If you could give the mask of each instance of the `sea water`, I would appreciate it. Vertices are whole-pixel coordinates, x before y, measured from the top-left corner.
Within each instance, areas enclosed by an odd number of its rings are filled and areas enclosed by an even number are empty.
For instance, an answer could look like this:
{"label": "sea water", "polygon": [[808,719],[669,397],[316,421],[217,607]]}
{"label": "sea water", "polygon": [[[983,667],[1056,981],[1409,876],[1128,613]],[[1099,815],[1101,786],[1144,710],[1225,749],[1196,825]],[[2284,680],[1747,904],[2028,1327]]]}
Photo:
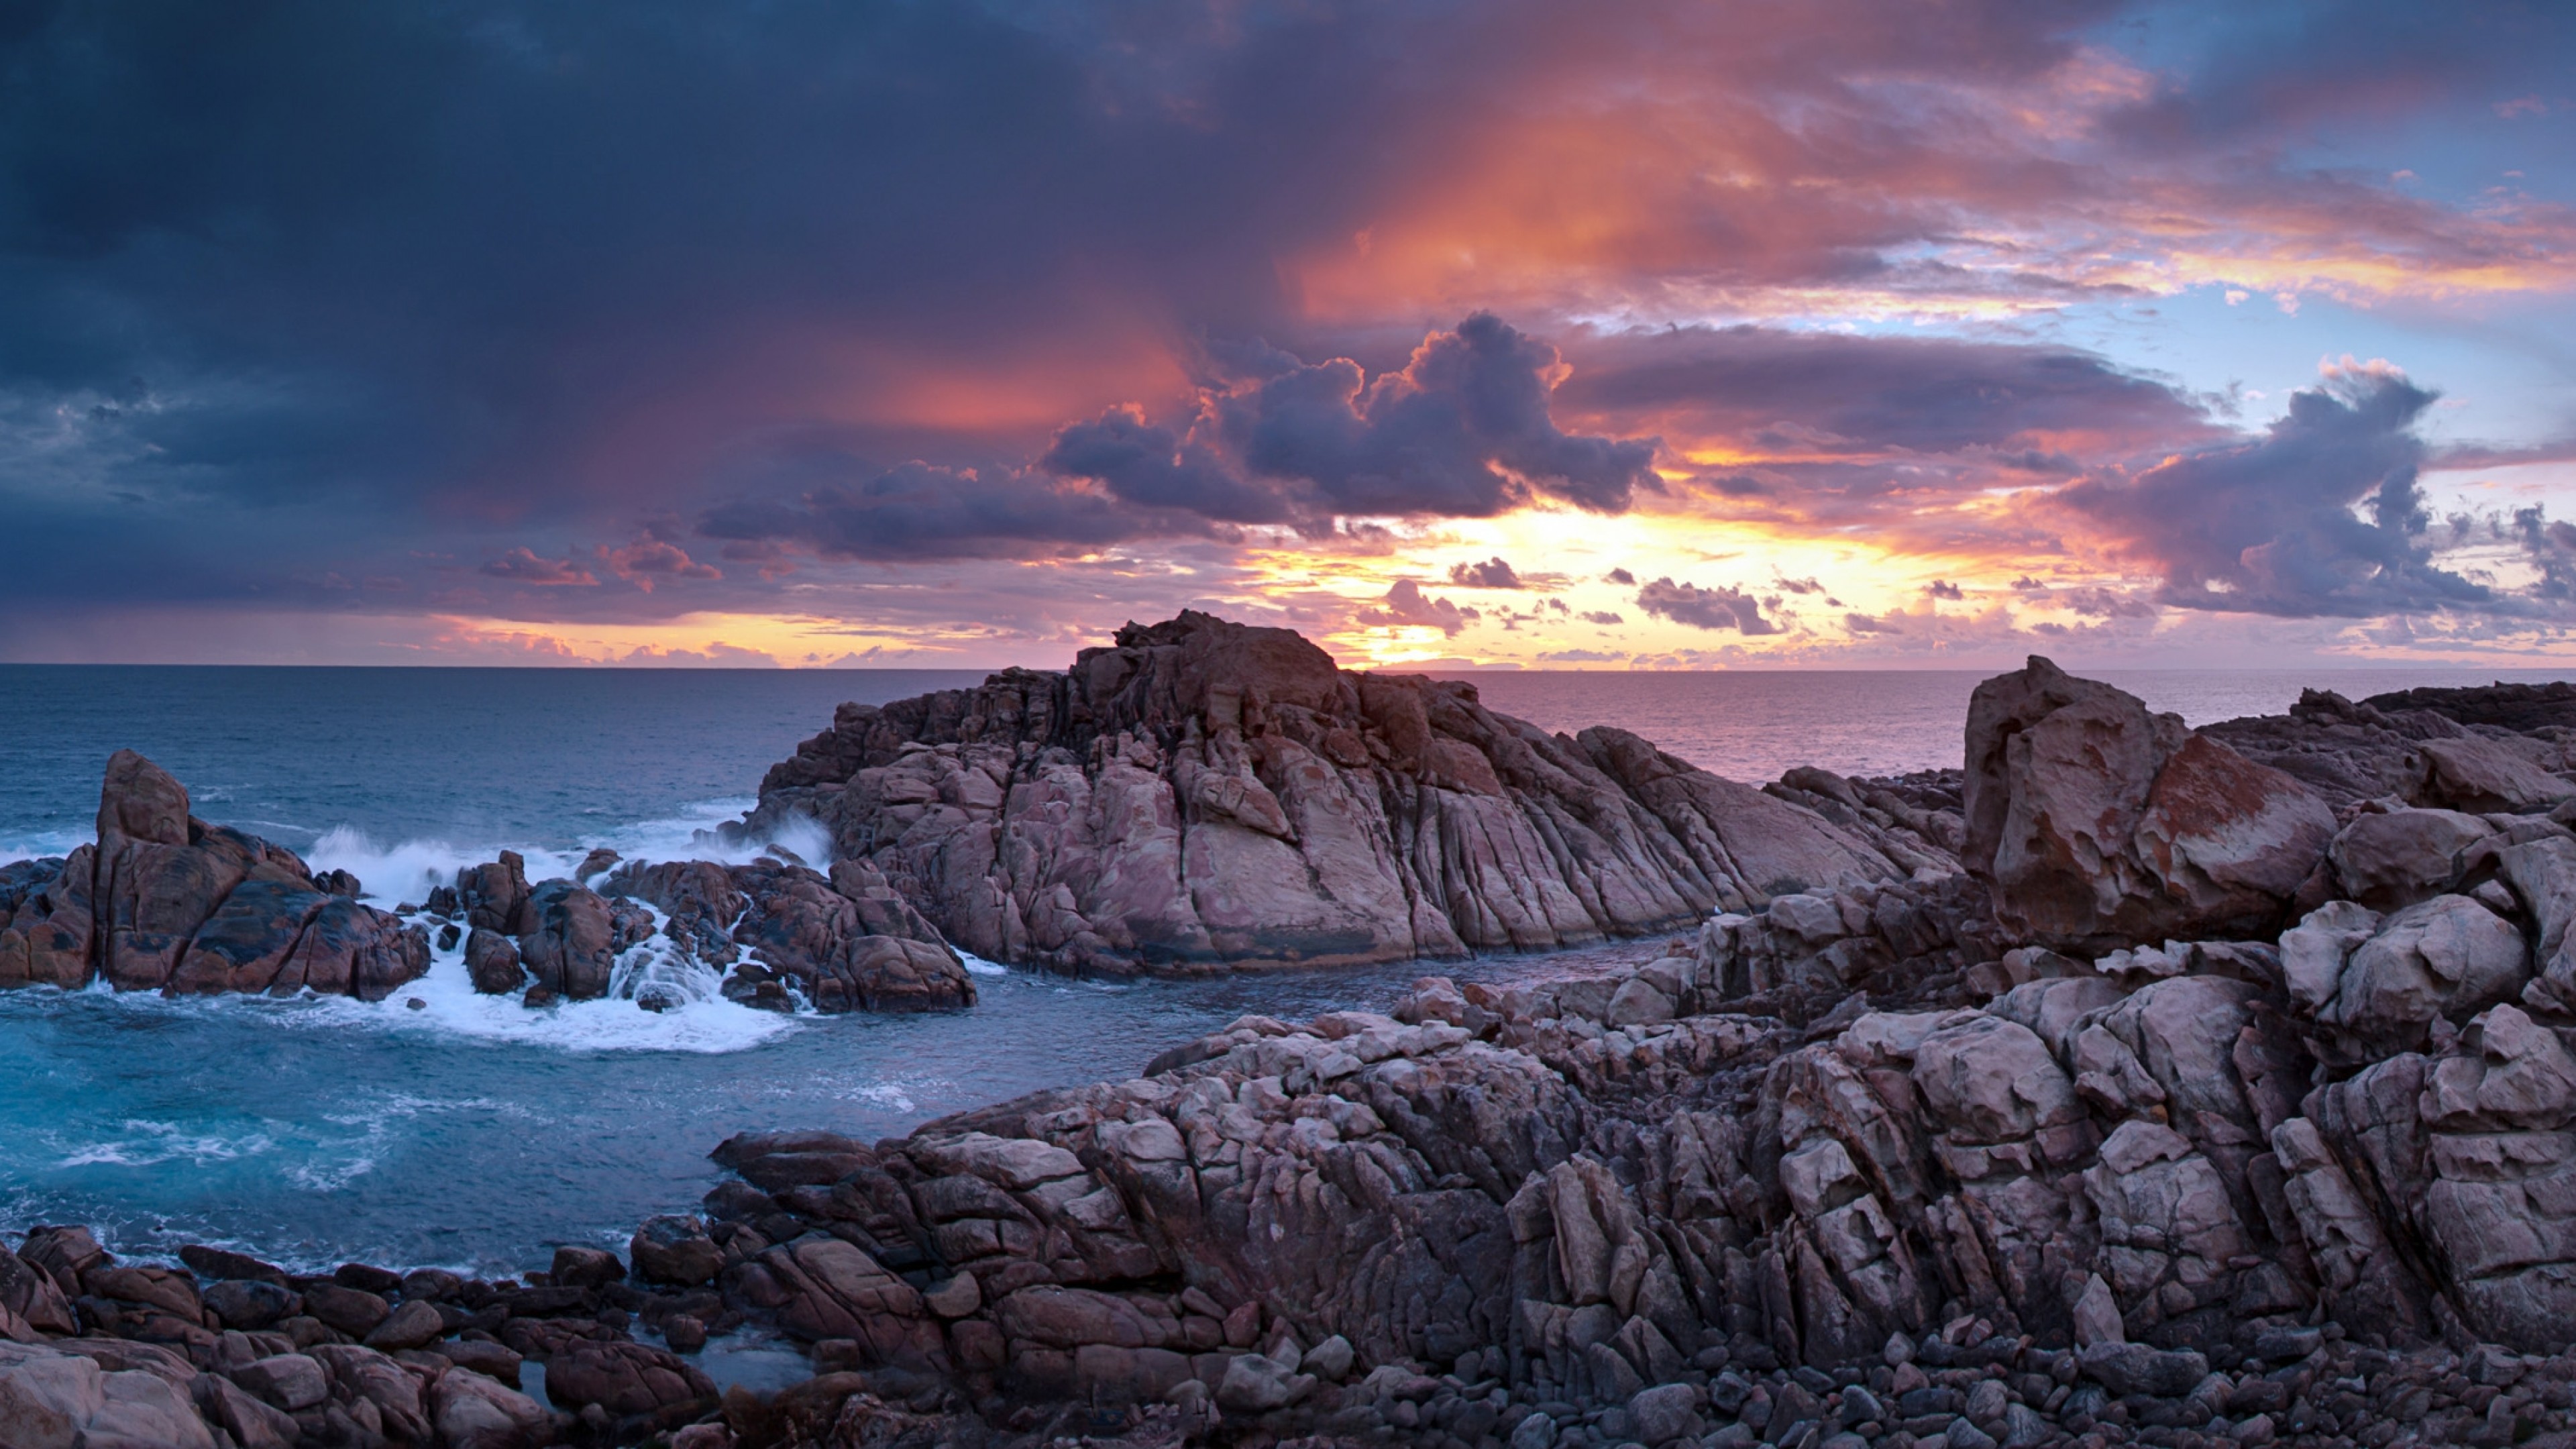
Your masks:
{"label": "sea water", "polygon": [[[1130,983],[1076,982],[973,962],[983,1001],[971,1011],[914,1016],[776,1016],[723,1001],[712,978],[646,945],[621,962],[621,973],[656,976],[683,1005],[657,1014],[616,999],[535,1010],[470,992],[454,951],[390,1001],[190,999],[37,989],[0,993],[0,1230],[47,1222],[89,1222],[122,1252],[166,1252],[185,1240],[215,1241],[307,1268],[353,1259],[499,1273],[541,1266],[557,1243],[618,1245],[641,1217],[690,1208],[719,1176],[706,1151],[735,1131],[818,1126],[870,1139],[1025,1092],[1131,1075],[1160,1050],[1252,1011],[1294,1020],[1342,1006],[1385,1006],[1425,969],[1412,965]],[[694,832],[747,808],[762,771],[829,720],[833,706],[977,682],[981,673],[0,667],[0,858],[61,853],[89,837],[101,765],[116,747],[140,748],[191,786],[197,814],[295,846],[319,868],[349,868],[388,909],[507,846],[523,851],[533,877],[565,872],[595,845],[650,859],[701,853]],[[1475,675],[1486,703],[1556,730],[1611,720],[1721,773],[1762,781],[1799,762],[1870,774],[1956,764],[1972,673]],[[2493,670],[2391,670],[2297,677],[2223,673],[2105,675],[2192,722],[2283,709],[2306,683],[2359,695],[2418,684],[2485,682]],[[1470,979],[1507,979],[1551,968],[1526,957],[1435,968]]]}

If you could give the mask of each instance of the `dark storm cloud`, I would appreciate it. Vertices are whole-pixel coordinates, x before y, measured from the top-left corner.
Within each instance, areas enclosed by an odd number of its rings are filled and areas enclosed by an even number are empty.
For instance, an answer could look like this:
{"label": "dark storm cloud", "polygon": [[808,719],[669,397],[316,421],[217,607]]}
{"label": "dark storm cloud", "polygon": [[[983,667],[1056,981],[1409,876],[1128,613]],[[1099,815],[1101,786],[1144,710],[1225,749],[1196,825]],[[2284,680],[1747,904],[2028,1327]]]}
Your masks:
{"label": "dark storm cloud", "polygon": [[788,542],[830,559],[900,561],[928,558],[1026,557],[1116,543],[1155,533],[1190,531],[1185,523],[1125,506],[1114,499],[1007,472],[995,475],[911,463],[853,482],[825,482],[792,498],[744,500],[709,510],[698,523],[704,536],[728,542]]}
{"label": "dark storm cloud", "polygon": [[1186,509],[1213,519],[1249,524],[1286,521],[1294,515],[1287,499],[1277,490],[1242,477],[1227,460],[1207,444],[1146,423],[1139,408],[1122,405],[1094,421],[1064,428],[1040,460],[1040,466],[1056,475],[1096,479],[1131,504]]}
{"label": "dark storm cloud", "polygon": [[1339,514],[1486,517],[1550,496],[1596,512],[1624,512],[1640,490],[1656,490],[1655,440],[1570,435],[1555,425],[1549,401],[1563,368],[1555,349],[1482,312],[1424,339],[1404,366],[1372,377],[1348,357],[1266,370],[1259,379],[1202,394],[1199,418],[1185,431],[1148,425],[1132,407],[1113,408],[1096,421],[1063,429],[1042,461],[1053,472],[1097,480],[1130,502],[1180,507],[1236,522],[1269,522],[1295,514],[1319,522]]}
{"label": "dark storm cloud", "polygon": [[[1641,428],[1697,429],[1793,449],[1950,453],[1972,448],[2007,449],[2031,435],[2119,439],[2185,437],[2210,430],[2201,408],[2164,383],[2125,372],[2100,357],[2067,349],[1947,339],[1820,334],[1741,326],[1668,330],[1602,339],[1580,349],[1580,365],[1558,394],[1558,410],[1598,420],[1616,419]],[[1760,481],[1736,475],[1707,480],[1716,491],[1750,496],[1766,491]]]}
{"label": "dark storm cloud", "polygon": [[[1349,230],[1348,211],[1390,175],[1389,134],[1430,135],[1407,119],[1428,98],[1384,80],[1420,58],[1352,46],[1348,16],[1275,16],[1235,36],[1214,36],[1182,15],[790,2],[742,12],[658,3],[541,8],[484,0],[425,9],[290,2],[231,12],[147,3],[17,6],[0,33],[0,410],[83,419],[55,460],[127,514],[117,532],[146,535],[179,496],[246,509],[301,505],[307,513],[171,521],[172,536],[229,549],[210,593],[244,599],[315,555],[399,560],[431,530],[486,554],[518,525],[623,537],[640,507],[705,508],[718,460],[748,431],[862,407],[873,427],[964,438],[963,450],[872,448],[960,466],[1022,466],[1053,427],[1138,387],[1124,377],[1192,330],[1251,336],[1279,314],[1276,253]],[[1119,532],[1082,507],[1042,497],[1005,511],[1055,514],[1075,540]],[[1275,518],[1257,491],[1184,500],[1215,519]],[[40,522],[64,546],[84,538],[78,497]],[[1037,397],[987,400],[979,377],[1018,374]],[[93,567],[65,582],[126,597],[144,592]],[[1127,477],[1152,509],[1191,481]],[[1052,347],[1038,373],[1015,360]],[[958,531],[924,523],[916,543]]]}
{"label": "dark storm cloud", "polygon": [[480,571],[486,576],[530,587],[559,587],[563,586],[596,587],[598,583],[596,576],[570,559],[549,559],[538,556],[525,546],[513,549],[486,563]]}
{"label": "dark storm cloud", "polygon": [[2185,453],[2128,478],[2086,480],[2059,492],[2056,503],[2085,517],[2118,548],[2155,564],[2165,573],[2161,601],[2186,607],[2294,616],[2366,616],[2404,610],[2496,605],[2492,590],[2434,565],[2425,535],[2431,520],[2417,478],[2426,448],[2413,428],[2437,395],[2389,369],[2344,368],[2318,388],[2294,393],[2287,414],[2255,441]]}
{"label": "dark storm cloud", "polygon": [[1649,614],[1703,630],[1732,629],[1749,637],[1777,633],[1779,627],[1761,614],[1759,600],[1731,587],[1706,588],[1665,577],[1645,583],[1637,597],[1637,604]]}

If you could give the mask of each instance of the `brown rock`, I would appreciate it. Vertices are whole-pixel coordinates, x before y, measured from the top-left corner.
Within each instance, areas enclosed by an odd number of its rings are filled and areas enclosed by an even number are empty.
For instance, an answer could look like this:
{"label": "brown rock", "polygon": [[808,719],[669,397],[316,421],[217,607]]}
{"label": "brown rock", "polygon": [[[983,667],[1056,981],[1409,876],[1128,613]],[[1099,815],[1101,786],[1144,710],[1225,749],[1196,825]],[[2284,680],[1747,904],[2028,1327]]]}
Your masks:
{"label": "brown rock", "polygon": [[581,1342],[572,1345],[547,1365],[546,1392],[557,1406],[575,1409],[594,1403],[616,1416],[647,1414],[681,1404],[714,1400],[714,1384],[704,1373],[670,1353],[632,1342]]}
{"label": "brown rock", "polygon": [[634,1264],[636,1276],[648,1282],[684,1287],[697,1287],[712,1282],[725,1263],[723,1250],[709,1238],[704,1222],[692,1216],[656,1216],[640,1224],[629,1245],[629,1255]]}
{"label": "brown rock", "polygon": [[517,943],[497,931],[477,926],[467,935],[463,956],[474,989],[480,994],[505,995],[517,991],[527,980]]}
{"label": "brown rock", "polygon": [[2007,927],[2041,944],[2096,949],[2181,937],[2251,933],[2279,926],[2334,835],[2334,821],[2326,805],[2287,774],[2250,761],[2213,738],[2188,732],[2177,715],[2151,715],[2138,700],[2107,685],[2073,678],[2035,655],[2025,670],[1981,683],[1969,707],[1965,864],[1994,888],[1996,915]]}
{"label": "brown rock", "polygon": [[363,1339],[390,1316],[391,1308],[384,1298],[373,1293],[332,1283],[323,1283],[307,1288],[303,1295],[305,1311],[331,1329],[356,1339]]}
{"label": "brown rock", "polygon": [[[1163,624],[1122,629],[1115,647],[1085,651],[1065,673],[1007,670],[976,689],[837,711],[833,727],[770,772],[744,834],[758,838],[798,815],[819,820],[836,835],[835,883],[864,866],[959,946],[988,958],[1104,972],[1235,962],[1356,962],[1457,955],[1474,948],[1542,949],[1694,923],[1713,908],[1743,909],[1785,891],[1891,880],[1915,868],[1805,808],[1695,770],[1621,730],[1595,729],[1569,740],[1484,710],[1472,685],[1405,676],[1341,674],[1323,652],[1287,630],[1249,628],[1193,612]],[[876,960],[929,976],[926,952],[876,947]],[[1945,864],[1940,847],[1907,847],[1853,816],[1921,864]]]}

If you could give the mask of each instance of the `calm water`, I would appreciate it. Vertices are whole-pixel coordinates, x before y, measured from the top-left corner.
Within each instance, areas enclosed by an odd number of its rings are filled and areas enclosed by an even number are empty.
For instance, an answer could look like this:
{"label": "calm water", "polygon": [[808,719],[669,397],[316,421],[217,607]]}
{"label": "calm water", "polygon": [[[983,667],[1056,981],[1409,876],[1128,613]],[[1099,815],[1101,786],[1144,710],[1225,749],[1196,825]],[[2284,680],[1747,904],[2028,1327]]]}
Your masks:
{"label": "calm water", "polygon": [[[1384,1004],[1418,973],[1411,967],[1111,987],[994,972],[975,1012],[926,1018],[776,1018],[712,1000],[659,1016],[605,1001],[538,1013],[472,995],[445,959],[417,989],[425,1008],[316,1001],[169,1002],[101,993],[0,992],[0,1048],[12,1089],[0,1095],[0,1228],[86,1220],[132,1251],[203,1237],[306,1265],[357,1257],[509,1272],[540,1264],[558,1241],[619,1242],[640,1217],[691,1205],[715,1179],[705,1150],[740,1129],[818,1125],[872,1137],[1022,1091],[1130,1074],[1161,1048],[1253,1010],[1297,1018],[1337,1006]],[[691,831],[743,810],[762,771],[849,699],[882,701],[982,677],[931,671],[799,673],[0,667],[0,858],[62,851],[88,837],[101,764],[120,745],[143,749],[192,785],[200,816],[253,830],[355,871],[385,905],[507,845],[529,853],[532,875],[560,870],[597,843],[652,857],[686,852]],[[1556,729],[1612,720],[1722,773],[1762,781],[1799,762],[1871,774],[1956,763],[1971,673],[1564,675],[1476,675],[1486,702]],[[2486,682],[2495,672],[2405,670],[2323,675],[2136,673],[2105,676],[2194,722],[2283,708],[2305,682],[2359,695],[2417,684]],[[1537,968],[1498,960],[1457,973],[1490,978]]]}

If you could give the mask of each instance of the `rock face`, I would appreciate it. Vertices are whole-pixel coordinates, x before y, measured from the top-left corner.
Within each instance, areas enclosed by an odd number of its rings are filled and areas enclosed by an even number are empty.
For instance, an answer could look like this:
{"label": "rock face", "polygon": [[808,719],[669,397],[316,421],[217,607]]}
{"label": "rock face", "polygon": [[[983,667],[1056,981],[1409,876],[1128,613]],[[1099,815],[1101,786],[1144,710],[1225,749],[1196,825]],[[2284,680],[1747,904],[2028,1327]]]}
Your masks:
{"label": "rock face", "polygon": [[428,969],[428,947],[422,932],[352,898],[357,886],[343,875],[319,881],[294,853],[242,832],[193,819],[185,787],[142,756],[121,750],[109,762],[102,791],[97,840],[60,861],[20,862],[0,871],[0,985],[44,983],[73,989],[101,979],[118,990],[159,990],[172,994],[311,990],[378,1000]]}
{"label": "rock face", "polygon": [[678,960],[723,974],[723,995],[753,1006],[787,1011],[799,1000],[823,1012],[916,1010],[969,1006],[977,999],[971,976],[938,931],[899,897],[867,860],[837,862],[828,874],[767,858],[733,867],[708,861],[632,862],[593,874],[597,889],[566,879],[527,883],[523,859],[505,851],[499,860],[460,870],[454,886],[433,892],[428,909],[466,927],[461,954],[477,991],[498,996],[524,991],[528,1005],[622,997],[656,1010],[679,1004],[678,986],[656,967]]}
{"label": "rock face", "polygon": [[821,822],[844,861],[866,862],[951,940],[983,957],[1094,973],[1266,962],[1346,963],[1572,945],[1650,932],[1794,892],[1903,879],[1920,865],[1948,869],[1948,851],[1902,826],[1845,829],[1792,802],[1699,771],[1614,728],[1561,737],[1483,709],[1471,684],[1342,671],[1299,635],[1187,613],[1163,624],[1122,629],[1115,647],[1085,650],[1067,672],[1005,671],[980,686],[882,706],[843,706],[829,729],[769,772],[744,831],[761,839],[797,815]]}
{"label": "rock face", "polygon": [[2328,804],[2287,774],[2252,761],[2209,735],[2190,732],[2178,716],[2150,714],[2139,700],[2105,684],[2076,679],[2035,655],[2023,671],[1987,681],[1974,692],[1967,724],[1965,865],[1994,886],[1997,918],[2007,930],[2043,945],[2086,948],[2276,927],[2336,835]]}

